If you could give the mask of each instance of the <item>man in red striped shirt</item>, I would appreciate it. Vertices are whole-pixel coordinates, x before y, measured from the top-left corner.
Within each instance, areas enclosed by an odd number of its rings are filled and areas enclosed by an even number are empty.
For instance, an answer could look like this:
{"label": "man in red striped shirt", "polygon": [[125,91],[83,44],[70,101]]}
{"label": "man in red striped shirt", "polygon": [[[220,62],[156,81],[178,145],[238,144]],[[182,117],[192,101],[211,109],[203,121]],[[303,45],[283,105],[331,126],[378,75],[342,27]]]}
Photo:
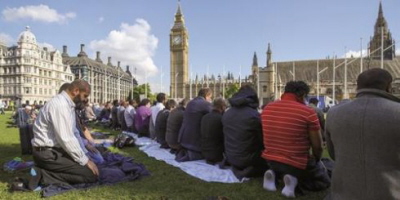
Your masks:
{"label": "man in red striped shirt", "polygon": [[[295,197],[295,188],[302,183],[305,179],[312,179],[315,170],[322,154],[322,139],[318,117],[315,111],[311,108],[305,105],[305,99],[310,90],[308,85],[302,81],[289,81],[285,87],[285,93],[282,95],[281,100],[270,103],[264,109],[261,116],[262,120],[264,149],[262,157],[267,160],[270,165],[271,169],[266,172],[264,178],[264,188],[271,191],[276,191],[275,180],[275,175],[282,176],[285,184],[282,194],[288,197]],[[312,155],[310,155],[310,147],[312,150]]]}

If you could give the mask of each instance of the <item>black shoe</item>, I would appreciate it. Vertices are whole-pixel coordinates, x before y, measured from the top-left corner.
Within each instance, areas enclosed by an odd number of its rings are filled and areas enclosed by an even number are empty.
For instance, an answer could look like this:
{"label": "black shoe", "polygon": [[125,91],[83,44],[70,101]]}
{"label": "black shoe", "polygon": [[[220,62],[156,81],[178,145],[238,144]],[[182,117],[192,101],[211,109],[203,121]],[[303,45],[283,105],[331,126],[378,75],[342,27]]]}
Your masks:
{"label": "black shoe", "polygon": [[15,178],[13,182],[10,184],[9,188],[10,192],[25,192],[32,191],[28,189],[27,184],[27,180],[20,178],[16,177],[18,178]]}

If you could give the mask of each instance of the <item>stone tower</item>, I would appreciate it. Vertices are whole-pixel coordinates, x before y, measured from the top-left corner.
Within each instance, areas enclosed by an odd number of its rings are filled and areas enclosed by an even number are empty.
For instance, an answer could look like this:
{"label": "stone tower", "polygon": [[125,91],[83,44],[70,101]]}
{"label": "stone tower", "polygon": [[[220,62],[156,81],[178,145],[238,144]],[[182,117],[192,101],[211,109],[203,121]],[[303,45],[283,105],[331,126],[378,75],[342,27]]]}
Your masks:
{"label": "stone tower", "polygon": [[[268,49],[266,53],[267,54],[266,69],[266,82],[267,86],[266,91],[266,95],[264,96],[268,97],[269,100],[274,100],[275,90],[275,70],[274,66],[275,67],[272,62],[272,53],[271,48],[269,43],[268,45]],[[268,103],[266,102],[264,101],[264,103]]]}
{"label": "stone tower", "polygon": [[252,67],[251,66],[252,74],[252,81],[257,92],[258,89],[256,88],[258,87],[257,82],[259,78],[259,72],[258,61],[257,56],[255,51],[254,53]]}
{"label": "stone tower", "polygon": [[378,17],[374,27],[374,35],[371,40],[369,45],[369,49],[370,55],[372,59],[381,59],[381,51],[380,49],[382,45],[382,34],[383,36],[383,45],[384,49],[383,58],[386,59],[392,60],[395,56],[395,50],[394,41],[392,38],[390,30],[388,29],[388,25],[386,19],[385,19],[383,14],[382,3],[380,2],[379,6]]}
{"label": "stone tower", "polygon": [[170,94],[172,98],[186,98],[186,92],[185,87],[188,82],[188,46],[189,48],[188,39],[188,33],[185,26],[184,19],[181,9],[180,3],[178,1],[178,7],[175,16],[174,24],[170,32]]}

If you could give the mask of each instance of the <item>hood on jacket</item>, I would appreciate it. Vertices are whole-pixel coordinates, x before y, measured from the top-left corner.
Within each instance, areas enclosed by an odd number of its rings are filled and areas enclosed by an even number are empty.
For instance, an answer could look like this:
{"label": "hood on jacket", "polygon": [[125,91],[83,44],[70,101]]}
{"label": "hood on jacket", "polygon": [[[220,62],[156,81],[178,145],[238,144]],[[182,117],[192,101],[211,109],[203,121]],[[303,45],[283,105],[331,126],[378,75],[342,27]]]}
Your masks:
{"label": "hood on jacket", "polygon": [[257,109],[259,105],[259,100],[257,94],[253,88],[250,87],[252,86],[243,86],[238,92],[234,94],[232,98],[229,99],[229,102],[232,107],[243,107],[247,106],[252,108]]}

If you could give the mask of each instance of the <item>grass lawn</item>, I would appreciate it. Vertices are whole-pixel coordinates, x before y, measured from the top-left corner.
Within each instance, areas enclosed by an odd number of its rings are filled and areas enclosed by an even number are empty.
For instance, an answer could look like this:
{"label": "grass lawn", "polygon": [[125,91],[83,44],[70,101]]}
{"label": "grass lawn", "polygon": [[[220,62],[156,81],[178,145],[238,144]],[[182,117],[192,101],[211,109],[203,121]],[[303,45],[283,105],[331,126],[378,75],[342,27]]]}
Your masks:
{"label": "grass lawn", "polygon": [[[170,200],[194,200],[198,199],[205,200],[213,196],[225,196],[232,200],[244,200],[269,199],[273,200],[284,199],[279,192],[271,192],[265,191],[262,187],[262,178],[253,179],[245,183],[227,184],[229,183],[208,183],[193,177],[185,173],[179,169],[162,162],[149,157],[135,147],[133,148],[125,148],[121,152],[134,158],[138,162],[144,164],[150,172],[151,176],[131,182],[122,183],[112,186],[103,186],[87,190],[79,190],[68,192],[51,198],[54,199],[66,199],[71,200],[86,199],[132,199],[143,200],[152,199],[159,200],[166,196]],[[9,112],[5,115],[0,115],[0,162],[2,167],[3,163],[21,155],[19,143],[19,136],[17,128],[10,128],[6,126],[12,113]],[[0,170],[0,199],[14,199],[18,200],[29,199],[40,199],[40,194],[32,192],[24,193],[8,193],[7,183],[16,176],[24,177],[27,173],[20,172],[15,174],[8,173]],[[322,192],[310,193],[296,199],[316,200],[325,198],[326,191]],[[21,156],[26,160],[32,160],[31,156]],[[107,132],[112,132],[109,130],[103,130]]]}

